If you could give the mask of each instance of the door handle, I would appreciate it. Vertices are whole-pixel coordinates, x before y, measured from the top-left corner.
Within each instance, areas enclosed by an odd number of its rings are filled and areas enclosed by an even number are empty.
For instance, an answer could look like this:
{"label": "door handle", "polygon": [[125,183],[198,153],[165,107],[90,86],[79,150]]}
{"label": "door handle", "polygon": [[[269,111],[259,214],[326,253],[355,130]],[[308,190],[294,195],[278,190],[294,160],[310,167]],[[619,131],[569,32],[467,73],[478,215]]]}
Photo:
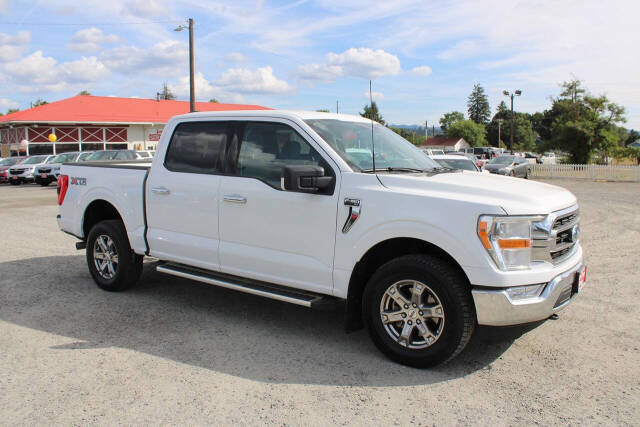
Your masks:
{"label": "door handle", "polygon": [[244,204],[247,202],[247,198],[243,196],[235,194],[232,194],[228,195],[224,195],[223,199],[226,202],[242,204]]}
{"label": "door handle", "polygon": [[150,189],[153,193],[161,195],[166,195],[170,194],[170,190],[164,187],[154,187]]}

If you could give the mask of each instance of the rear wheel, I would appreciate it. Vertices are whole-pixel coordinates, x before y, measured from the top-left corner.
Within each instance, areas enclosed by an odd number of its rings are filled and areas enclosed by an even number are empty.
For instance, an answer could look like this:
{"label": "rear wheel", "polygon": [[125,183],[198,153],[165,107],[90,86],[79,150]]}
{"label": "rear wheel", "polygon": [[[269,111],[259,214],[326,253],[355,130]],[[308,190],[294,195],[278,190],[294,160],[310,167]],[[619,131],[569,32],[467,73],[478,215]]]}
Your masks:
{"label": "rear wheel", "polygon": [[527,169],[525,173],[525,174],[524,178],[527,179],[529,179],[530,175],[530,169]]}
{"label": "rear wheel", "polygon": [[390,358],[400,363],[421,368],[430,367],[451,359],[462,351],[471,337],[475,326],[475,315],[467,281],[459,272],[447,263],[435,257],[417,254],[400,257],[385,264],[377,270],[367,284],[363,301],[363,316],[371,337],[378,348]]}
{"label": "rear wheel", "polygon": [[42,186],[48,186],[50,183],[50,181],[41,181],[38,183]]}
{"label": "rear wheel", "polygon": [[512,170],[507,174],[511,177],[514,177],[515,175],[514,171]]}
{"label": "rear wheel", "polygon": [[9,181],[11,185],[20,185],[20,181],[18,180],[13,180],[13,179]]}
{"label": "rear wheel", "polygon": [[124,225],[118,220],[107,220],[97,223],[89,233],[86,248],[86,256],[89,270],[94,280],[99,287],[108,291],[121,291],[129,288],[137,282],[142,271],[143,256],[134,253],[129,244]]}

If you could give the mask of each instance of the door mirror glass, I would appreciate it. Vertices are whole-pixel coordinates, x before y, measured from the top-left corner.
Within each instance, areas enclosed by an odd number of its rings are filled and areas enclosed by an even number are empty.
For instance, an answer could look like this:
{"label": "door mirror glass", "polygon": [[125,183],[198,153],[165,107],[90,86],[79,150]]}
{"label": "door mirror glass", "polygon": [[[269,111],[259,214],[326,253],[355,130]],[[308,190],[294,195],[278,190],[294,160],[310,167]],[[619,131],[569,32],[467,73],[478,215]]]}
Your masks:
{"label": "door mirror glass", "polygon": [[283,190],[306,193],[317,193],[332,186],[335,179],[333,176],[325,176],[323,167],[311,165],[288,165],[284,167],[282,181]]}

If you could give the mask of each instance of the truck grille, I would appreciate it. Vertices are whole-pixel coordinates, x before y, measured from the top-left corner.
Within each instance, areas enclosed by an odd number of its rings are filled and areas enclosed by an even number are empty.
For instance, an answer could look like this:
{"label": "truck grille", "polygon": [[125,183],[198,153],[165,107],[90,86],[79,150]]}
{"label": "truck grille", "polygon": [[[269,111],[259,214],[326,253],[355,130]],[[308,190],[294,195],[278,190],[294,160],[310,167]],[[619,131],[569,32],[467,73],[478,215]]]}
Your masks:
{"label": "truck grille", "polygon": [[47,173],[51,172],[51,168],[40,168],[39,171],[39,173]]}
{"label": "truck grille", "polygon": [[552,213],[549,218],[542,222],[536,224],[533,245],[533,259],[537,261],[546,261],[555,265],[560,263],[569,257],[573,254],[577,244],[579,235],[579,214],[578,207],[576,206],[557,212]]}
{"label": "truck grille", "polygon": [[24,171],[24,169],[12,169],[9,171],[11,175],[19,175],[23,173]]}

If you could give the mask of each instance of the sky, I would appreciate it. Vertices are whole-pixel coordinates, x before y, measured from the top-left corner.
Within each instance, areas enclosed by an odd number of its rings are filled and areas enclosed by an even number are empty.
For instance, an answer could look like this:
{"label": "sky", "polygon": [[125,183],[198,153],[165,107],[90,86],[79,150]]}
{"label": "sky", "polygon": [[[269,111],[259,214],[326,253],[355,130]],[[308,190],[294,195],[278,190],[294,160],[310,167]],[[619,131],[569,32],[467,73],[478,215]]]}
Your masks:
{"label": "sky", "polygon": [[26,109],[37,97],[51,102],[88,90],[92,95],[153,98],[165,81],[179,99],[188,100],[188,33],[172,31],[188,18],[194,18],[196,90],[197,100],[255,104],[281,109],[330,109],[356,115],[369,100],[369,79],[373,86],[373,96],[386,122],[397,124],[435,124],[444,113],[455,110],[466,112],[466,99],[475,83],[484,86],[493,112],[503,97],[502,90],[522,90],[522,96],[515,99],[515,110],[533,113],[550,107],[550,97],[559,95],[561,82],[578,77],[594,96],[603,94],[627,108],[627,128],[640,128],[640,1],[542,0],[514,1],[350,0],[227,1],[205,0],[136,0],[30,1],[0,0],[0,112],[10,108]]}

